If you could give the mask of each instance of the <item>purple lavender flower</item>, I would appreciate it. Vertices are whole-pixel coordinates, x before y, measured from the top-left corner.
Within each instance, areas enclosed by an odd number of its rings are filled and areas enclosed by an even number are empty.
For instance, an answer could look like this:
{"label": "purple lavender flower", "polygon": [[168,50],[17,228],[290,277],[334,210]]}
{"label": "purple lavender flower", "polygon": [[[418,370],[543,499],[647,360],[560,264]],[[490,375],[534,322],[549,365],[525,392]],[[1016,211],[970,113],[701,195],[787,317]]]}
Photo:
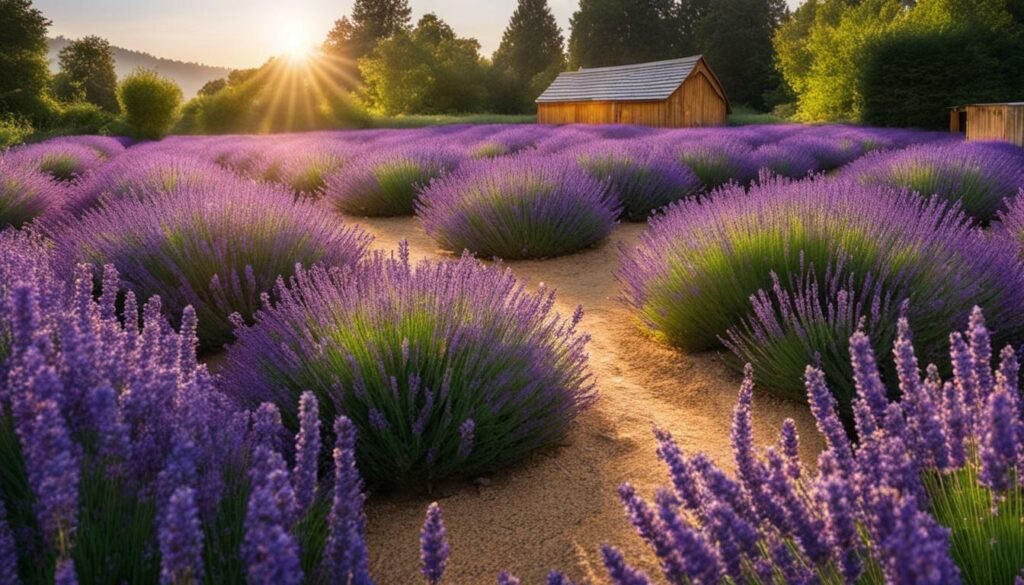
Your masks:
{"label": "purple lavender flower", "polygon": [[1003,208],[1004,200],[1011,198],[1024,186],[1024,173],[1021,169],[1019,157],[971,143],[960,143],[947,145],[926,145],[909,148],[897,153],[879,153],[867,156],[844,170],[844,175],[852,177],[863,184],[884,185],[910,189],[926,197],[937,195],[950,202],[959,202],[970,215],[986,224]]}
{"label": "purple lavender flower", "polygon": [[695,585],[713,585],[719,583],[725,569],[718,553],[704,535],[679,516],[675,507],[675,500],[668,492],[661,490],[656,495],[659,516],[662,528],[655,526],[661,533],[655,535],[654,541],[656,553],[661,546],[667,548],[667,552],[658,555],[662,558],[662,569],[666,577],[673,583],[688,577]]}
{"label": "purple lavender flower", "polygon": [[261,295],[272,288],[278,277],[293,274],[297,265],[349,266],[363,256],[370,237],[361,230],[339,222],[330,211],[309,202],[292,202],[291,195],[269,186],[241,182],[233,178],[160,195],[109,201],[104,207],[77,220],[64,220],[47,227],[57,242],[57,270],[68,273],[79,262],[115,265],[126,287],[142,298],[160,294],[165,312],[177,324],[186,305],[194,306],[198,320],[198,334],[204,348],[215,348],[233,338],[231,315],[237,312],[243,320],[249,319],[262,303]]}
{"label": "purple lavender flower", "polygon": [[584,171],[565,159],[521,156],[466,164],[447,176],[433,182],[420,196],[416,212],[422,219],[425,230],[442,246],[457,253],[467,250],[482,257],[500,257],[508,260],[553,257],[573,253],[595,244],[607,237],[619,214],[620,207],[606,185],[592,178]]}
{"label": "purple lavender flower", "polygon": [[58,208],[61,204],[62,190],[60,186],[40,172],[24,165],[19,165],[0,157],[0,229],[10,227],[19,228],[50,211]]}
{"label": "purple lavender flower", "polygon": [[[230,347],[221,376],[222,388],[249,406],[272,400],[283,410],[285,421],[294,421],[297,397],[308,389],[318,395],[322,418],[343,414],[361,429],[360,468],[369,481],[392,485],[493,471],[563,437],[572,419],[593,401],[593,383],[585,365],[587,336],[579,333],[571,320],[554,315],[550,291],[529,292],[511,273],[467,257],[457,262],[409,264],[407,247],[401,246],[397,257],[380,254],[352,269],[300,271],[288,287],[283,282],[274,293],[277,303],[256,315],[257,325],[235,331],[240,340]],[[374,411],[386,413],[386,427]]]}
{"label": "purple lavender flower", "polygon": [[692,466],[686,460],[670,433],[660,428],[655,428],[654,433],[658,442],[657,456],[667,465],[676,495],[687,509],[694,511],[701,507],[701,500],[700,487]]}
{"label": "purple lavender flower", "polygon": [[517,577],[513,576],[506,572],[503,572],[498,575],[497,581],[498,585],[521,585],[520,581]]}
{"label": "purple lavender flower", "polygon": [[[988,317],[999,321],[1004,339],[1018,338],[1024,330],[1024,319],[1005,310],[1009,299],[1024,298],[1024,281],[1013,249],[975,231],[961,212],[950,210],[939,200],[924,200],[910,193],[859,186],[842,181],[815,179],[793,183],[772,179],[746,190],[738,187],[723,189],[698,202],[686,200],[673,204],[655,218],[636,246],[624,250],[618,277],[625,287],[624,298],[645,324],[674,345],[696,351],[720,347],[722,337],[750,313],[751,295],[771,288],[773,270],[781,283],[830,282],[828,271],[843,259],[842,288],[859,293],[871,281],[872,285],[862,302],[873,303],[877,287],[880,301],[909,299],[910,320],[918,325],[916,341],[923,356],[940,356],[945,336],[974,304],[984,308]],[[826,339],[841,344],[843,337]]]}
{"label": "purple lavender flower", "polygon": [[344,584],[361,585],[369,583],[368,560],[364,537],[365,528],[363,484],[355,463],[356,428],[350,420],[342,416],[336,419],[334,426],[336,444],[333,454],[335,469],[332,506],[328,520],[329,534],[324,553],[325,578]]}
{"label": "purple lavender flower", "polygon": [[1018,436],[1020,422],[1017,408],[1005,386],[1000,386],[989,396],[979,430],[980,438],[980,451],[979,455],[981,466],[979,481],[990,488],[997,494],[1005,492],[1009,486],[1008,475],[1016,463],[1020,443],[1024,441],[1024,437]]}
{"label": "purple lavender flower", "polygon": [[440,508],[436,502],[428,507],[425,521],[421,533],[421,572],[427,579],[429,585],[437,585],[441,580],[445,571],[450,551],[447,541],[446,530]]}
{"label": "purple lavender flower", "polygon": [[166,585],[175,585],[183,583],[201,583],[203,579],[203,532],[199,517],[195,491],[188,487],[181,487],[173,493],[169,500],[158,535],[161,559],[161,584]]}
{"label": "purple lavender flower", "polygon": [[95,149],[63,139],[57,139],[49,141],[16,147],[5,153],[4,158],[12,165],[28,167],[51,176],[54,180],[66,183],[72,183],[103,164],[103,157]]}
{"label": "purple lavender flower", "polygon": [[426,149],[418,146],[367,152],[339,171],[326,177],[325,199],[334,208],[343,213],[361,216],[390,216],[413,215],[418,196],[429,184],[453,171],[462,162],[463,156],[452,150],[434,148]]}
{"label": "purple lavender flower", "polygon": [[834,454],[836,462],[843,476],[849,478],[853,476],[855,466],[852,446],[844,428],[836,413],[836,401],[825,382],[824,375],[821,371],[809,366],[806,371],[805,378],[809,401],[819,432],[825,437],[830,451]]}
{"label": "purple lavender flower", "polygon": [[57,563],[54,580],[54,585],[77,585],[78,581],[74,561],[70,558],[61,558]]}
{"label": "purple lavender flower", "polygon": [[[827,536],[833,558],[840,566],[846,583],[855,583],[863,570],[859,554],[860,545],[856,522],[856,495],[850,482],[841,476],[820,477],[816,490],[826,512],[825,516]],[[827,451],[824,455],[831,454]]]}
{"label": "purple lavender flower", "polygon": [[13,533],[7,521],[7,516],[6,509],[2,501],[0,501],[0,582],[12,585],[19,585],[21,582],[18,576],[17,568],[18,556]]}
{"label": "purple lavender flower", "polygon": [[679,538],[675,533],[687,533],[688,527],[679,519],[675,509],[675,499],[666,492],[660,496],[658,516],[653,512],[648,505],[635,491],[631,485],[625,483],[619,487],[618,492],[626,511],[627,517],[642,539],[651,545],[660,562],[662,570],[668,579],[674,583],[687,575],[683,555],[692,552],[687,548],[680,549]]}
{"label": "purple lavender flower", "polygon": [[631,567],[626,563],[621,551],[609,545],[602,545],[601,549],[603,561],[613,585],[649,585],[650,581],[644,573]]}
{"label": "purple lavender flower", "polygon": [[254,448],[262,446],[276,452],[281,453],[283,449],[285,438],[285,430],[282,424],[282,419],[280,411],[273,403],[266,402],[259,405],[254,415],[251,436],[251,443]]}
{"label": "purple lavender flower", "polygon": [[320,419],[317,399],[313,393],[307,391],[301,395],[299,412],[300,430],[296,437],[296,447],[295,466],[292,474],[295,487],[295,497],[299,513],[305,513],[316,497],[318,486],[318,472],[319,458],[321,450]]}
{"label": "purple lavender flower", "polygon": [[298,544],[283,524],[274,495],[268,486],[254,488],[250,495],[245,520],[245,535],[242,547],[242,557],[246,566],[247,582],[256,585],[297,585],[303,582],[303,573],[300,565]]}
{"label": "purple lavender flower", "polygon": [[595,179],[608,183],[612,192],[622,205],[622,217],[630,221],[644,221],[656,210],[683,198],[696,195],[701,189],[700,181],[690,170],[667,154],[637,141],[608,140],[587,143],[568,151],[566,156],[575,161]]}
{"label": "purple lavender flower", "polygon": [[566,577],[561,573],[555,570],[551,570],[547,577],[546,585],[575,585],[572,581]]}

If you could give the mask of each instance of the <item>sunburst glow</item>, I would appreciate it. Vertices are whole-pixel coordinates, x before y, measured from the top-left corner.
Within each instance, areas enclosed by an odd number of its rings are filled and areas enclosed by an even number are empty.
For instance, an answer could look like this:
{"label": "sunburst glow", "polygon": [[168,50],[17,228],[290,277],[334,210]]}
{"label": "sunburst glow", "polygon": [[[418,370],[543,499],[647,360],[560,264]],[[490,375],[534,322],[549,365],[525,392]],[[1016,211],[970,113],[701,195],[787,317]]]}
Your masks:
{"label": "sunburst glow", "polygon": [[315,55],[315,35],[297,23],[283,23],[277,30],[275,45],[275,49],[278,54],[294,62],[305,62]]}

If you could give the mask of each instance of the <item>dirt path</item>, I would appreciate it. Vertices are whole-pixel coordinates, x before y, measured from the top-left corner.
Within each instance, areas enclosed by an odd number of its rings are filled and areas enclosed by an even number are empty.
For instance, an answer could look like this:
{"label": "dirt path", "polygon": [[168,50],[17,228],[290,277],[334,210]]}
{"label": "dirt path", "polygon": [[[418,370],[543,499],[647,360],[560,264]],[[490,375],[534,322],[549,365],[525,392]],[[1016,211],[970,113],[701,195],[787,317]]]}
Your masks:
{"label": "dirt path", "polygon": [[[595,249],[559,259],[508,263],[516,275],[534,285],[542,282],[558,291],[557,311],[568,315],[581,303],[586,311],[581,328],[593,336],[588,352],[600,395],[597,405],[579,419],[564,445],[535,455],[523,463],[486,478],[485,485],[463,484],[437,487],[432,494],[372,496],[368,508],[368,537],[374,577],[382,585],[403,585],[423,582],[418,572],[418,533],[426,506],[434,499],[442,503],[452,549],[446,583],[457,585],[491,584],[502,569],[519,576],[525,585],[541,584],[550,568],[559,568],[579,583],[604,583],[599,544],[611,543],[625,550],[628,559],[652,575],[658,574],[654,559],[626,521],[616,494],[617,485],[629,480],[646,496],[667,482],[664,468],[655,455],[651,427],[656,424],[671,431],[687,454],[702,451],[731,469],[729,438],[730,417],[740,378],[723,364],[723,355],[712,353],[688,355],[668,348],[645,336],[617,297],[620,287],[613,276],[618,262],[618,244],[635,242],[646,225],[626,224],[618,227],[608,242]],[[784,418],[795,418],[803,438],[804,460],[811,461],[820,447],[810,414],[801,405],[755,396],[754,429],[759,442],[772,442]],[[438,249],[414,218],[355,220],[376,237],[375,248],[393,249],[401,239],[408,239],[413,258],[452,258]]]}

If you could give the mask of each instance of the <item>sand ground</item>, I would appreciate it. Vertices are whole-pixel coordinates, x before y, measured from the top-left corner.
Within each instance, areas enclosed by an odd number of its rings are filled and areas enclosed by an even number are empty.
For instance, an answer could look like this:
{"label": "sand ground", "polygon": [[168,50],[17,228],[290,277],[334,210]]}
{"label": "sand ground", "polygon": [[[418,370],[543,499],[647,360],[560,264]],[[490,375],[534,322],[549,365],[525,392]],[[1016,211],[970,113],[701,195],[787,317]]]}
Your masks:
{"label": "sand ground", "polygon": [[[525,585],[542,584],[550,568],[558,568],[579,583],[605,584],[599,550],[603,542],[622,548],[631,562],[655,576],[657,563],[626,520],[616,494],[617,486],[629,480],[645,497],[667,482],[665,469],[655,454],[652,424],[670,430],[686,453],[706,452],[723,467],[733,468],[729,440],[730,418],[740,380],[721,353],[684,354],[647,337],[618,297],[620,288],[614,277],[619,257],[618,246],[635,244],[646,224],[624,224],[617,227],[609,240],[594,249],[558,259],[507,263],[518,277],[534,285],[542,282],[558,291],[556,310],[567,316],[580,304],[586,312],[581,327],[593,336],[588,351],[600,398],[593,408],[579,418],[564,444],[534,455],[525,462],[476,481],[434,486],[429,493],[372,494],[368,504],[368,537],[373,575],[380,585],[419,584],[418,537],[426,506],[435,499],[442,505],[452,550],[445,582],[451,585],[491,584],[502,569],[520,577]],[[772,443],[784,418],[794,418],[801,432],[803,458],[810,463],[821,446],[807,407],[755,394],[754,419],[755,436],[760,444]],[[453,258],[437,247],[415,218],[378,219],[350,218],[375,236],[375,248],[394,249],[402,238],[408,240],[413,258]]]}

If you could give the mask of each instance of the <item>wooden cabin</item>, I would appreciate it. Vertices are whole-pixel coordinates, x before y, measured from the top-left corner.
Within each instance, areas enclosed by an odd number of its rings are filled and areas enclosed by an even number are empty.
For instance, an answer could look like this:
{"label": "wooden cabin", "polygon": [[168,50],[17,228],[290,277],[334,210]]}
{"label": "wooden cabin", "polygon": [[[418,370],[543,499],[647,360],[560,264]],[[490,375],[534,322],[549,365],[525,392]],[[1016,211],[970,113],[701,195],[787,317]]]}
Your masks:
{"label": "wooden cabin", "polygon": [[976,104],[952,108],[950,116],[950,128],[952,132],[965,134],[968,141],[984,141],[991,140],[1006,141],[1024,147],[1024,102],[1009,103]]}
{"label": "wooden cabin", "polygon": [[538,105],[538,124],[633,124],[669,128],[724,125],[731,109],[723,87],[701,55],[679,59],[621,66],[593,68],[561,73],[536,101]]}

